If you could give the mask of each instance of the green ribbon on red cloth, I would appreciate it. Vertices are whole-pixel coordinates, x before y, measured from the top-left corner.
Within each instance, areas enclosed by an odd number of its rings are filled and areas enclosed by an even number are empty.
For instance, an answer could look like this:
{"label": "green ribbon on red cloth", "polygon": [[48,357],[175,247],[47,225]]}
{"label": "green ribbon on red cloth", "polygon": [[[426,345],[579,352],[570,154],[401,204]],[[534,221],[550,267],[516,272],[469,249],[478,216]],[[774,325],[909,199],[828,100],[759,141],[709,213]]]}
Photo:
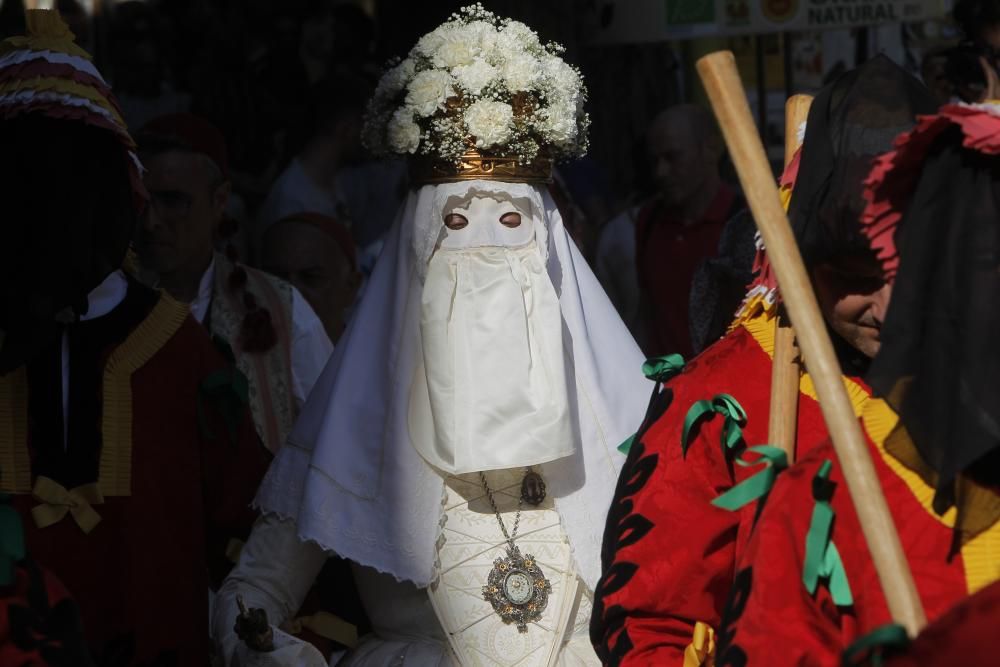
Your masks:
{"label": "green ribbon on red cloth", "polygon": [[909,645],[910,640],[903,626],[896,624],[888,624],[879,627],[855,641],[845,650],[842,656],[842,666],[847,667],[858,667],[865,665],[872,667],[881,667],[883,663],[883,657],[885,653],[904,648]]}
{"label": "green ribbon on red cloth", "polygon": [[788,467],[788,461],[786,452],[780,448],[769,445],[759,445],[748,448],[747,452],[759,454],[759,458],[751,462],[746,461],[741,456],[735,460],[738,465],[746,467],[762,464],[766,466],[756,474],[730,489],[710,502],[714,506],[731,511],[735,511],[767,494],[771,489],[779,473]]}
{"label": "green ribbon on red cloth", "polygon": [[0,586],[10,586],[14,581],[15,564],[24,559],[26,553],[23,526],[20,515],[11,505],[11,497],[6,494],[0,494]]}
{"label": "green ribbon on red cloth", "polygon": [[[642,366],[642,371],[645,377],[655,383],[654,390],[654,397],[661,384],[666,382],[683,370],[686,363],[680,354],[673,353],[666,355],[647,359]],[[635,440],[637,434],[633,434],[622,443],[617,449],[624,454],[628,454]]]}
{"label": "green ribbon on red cloth", "polygon": [[213,342],[229,363],[227,367],[212,372],[203,379],[198,388],[197,419],[202,436],[211,439],[215,437],[209,425],[205,409],[205,402],[210,401],[214,408],[218,410],[225,424],[231,441],[237,442],[239,424],[249,403],[249,382],[246,376],[237,368],[234,353],[228,343],[218,336],[213,336]]}
{"label": "green ribbon on red cloth", "polygon": [[724,418],[720,441],[724,455],[742,441],[742,427],[746,424],[747,414],[737,400],[729,394],[717,394],[710,400],[700,400],[691,406],[685,418],[682,435],[682,452],[685,456],[690,444],[693,427],[703,419],[713,417],[717,414]]}
{"label": "green ribbon on red cloth", "polygon": [[832,525],[835,513],[829,501],[833,494],[834,486],[828,479],[833,464],[830,460],[825,460],[813,479],[814,510],[806,539],[802,580],[808,592],[814,594],[821,579],[825,579],[834,603],[839,606],[849,606],[853,604],[853,596],[840,555],[831,537]]}

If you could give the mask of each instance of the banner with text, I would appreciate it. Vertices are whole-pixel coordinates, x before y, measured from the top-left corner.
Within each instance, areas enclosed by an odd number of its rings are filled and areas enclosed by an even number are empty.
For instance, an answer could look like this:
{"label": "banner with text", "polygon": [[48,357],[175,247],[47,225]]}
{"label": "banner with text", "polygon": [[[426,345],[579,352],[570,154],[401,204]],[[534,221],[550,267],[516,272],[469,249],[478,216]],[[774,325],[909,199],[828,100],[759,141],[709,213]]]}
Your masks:
{"label": "banner with text", "polygon": [[594,4],[594,41],[601,43],[633,43],[745,34],[758,34],[789,31],[814,31],[903,22],[916,22],[944,17],[952,3],[948,0],[603,0]]}

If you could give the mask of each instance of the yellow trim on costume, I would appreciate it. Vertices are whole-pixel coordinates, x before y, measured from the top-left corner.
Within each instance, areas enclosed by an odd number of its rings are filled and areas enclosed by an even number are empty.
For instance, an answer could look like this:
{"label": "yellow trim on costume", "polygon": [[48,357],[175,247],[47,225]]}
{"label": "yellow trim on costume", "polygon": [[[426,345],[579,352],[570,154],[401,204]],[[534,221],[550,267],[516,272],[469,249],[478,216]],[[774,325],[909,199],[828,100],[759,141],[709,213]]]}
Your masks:
{"label": "yellow trim on costume", "polygon": [[151,312],[119,347],[113,351],[105,365],[103,383],[103,412],[102,427],[103,441],[100,460],[98,484],[103,496],[128,496],[131,492],[133,399],[131,383],[132,375],[152,358],[178,331],[188,315],[188,307],[164,293]]}
{"label": "yellow trim on costume", "polygon": [[[764,313],[743,322],[742,326],[749,332],[768,357],[773,359],[774,349],[774,327],[773,320]],[[863,387],[846,376],[841,376],[855,415],[860,417],[871,397]],[[800,378],[799,389],[801,393],[818,401],[818,396],[812,379],[807,372],[802,372]]]}
{"label": "yellow trim on costume", "polygon": [[716,648],[714,628],[698,620],[695,624],[692,636],[692,642],[685,648],[683,667],[714,667]]}
{"label": "yellow trim on costume", "polygon": [[786,185],[779,186],[779,197],[783,210],[787,213],[789,209],[790,203],[792,196],[793,188]]}
{"label": "yellow trim on costume", "polygon": [[37,92],[51,92],[78,97],[90,101],[108,112],[118,126],[124,129],[126,124],[118,112],[105,95],[92,86],[80,84],[75,81],[53,77],[34,77],[29,79],[14,79],[0,85],[0,95],[8,93],[15,93],[29,90]]}
{"label": "yellow trim on costume", "polygon": [[31,466],[27,443],[27,382],[25,369],[23,366],[0,378],[0,491],[6,493],[25,494],[31,492]]}
{"label": "yellow trim on costume", "polygon": [[80,57],[90,61],[92,57],[85,50],[75,44],[75,36],[61,17],[58,11],[52,10],[27,10],[25,14],[26,29],[27,35],[11,37],[0,42],[0,55],[19,50],[29,50],[38,51],[47,50]]}
{"label": "yellow trim on costume", "polygon": [[[751,287],[737,313],[727,328],[727,334],[741,325],[753,318],[763,315],[769,319],[773,317],[777,311],[777,294],[772,301],[767,301],[765,292],[753,293],[755,287]],[[778,192],[780,201],[783,209],[787,214],[794,189],[787,185],[780,185]]]}
{"label": "yellow trim on costume", "polygon": [[[953,506],[942,515],[938,515],[933,509],[934,488],[919,474],[902,463],[886,449],[885,443],[898,424],[900,418],[884,400],[872,398],[862,416],[866,431],[876,447],[883,461],[907,486],[915,498],[931,517],[950,529],[954,529],[957,516],[957,508]],[[969,595],[1000,579],[1000,520],[988,529],[978,534],[962,546],[961,551],[967,588]]]}

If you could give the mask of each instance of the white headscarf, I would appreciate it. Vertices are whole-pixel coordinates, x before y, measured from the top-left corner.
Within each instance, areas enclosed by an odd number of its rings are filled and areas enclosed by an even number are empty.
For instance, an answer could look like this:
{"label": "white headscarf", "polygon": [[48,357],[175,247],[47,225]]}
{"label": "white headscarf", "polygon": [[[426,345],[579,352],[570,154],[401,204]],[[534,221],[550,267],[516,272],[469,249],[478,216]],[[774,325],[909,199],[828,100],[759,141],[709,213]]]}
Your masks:
{"label": "white headscarf", "polygon": [[410,436],[409,412],[414,377],[422,363],[421,299],[430,259],[441,238],[443,210],[450,197],[493,196],[529,200],[536,215],[535,239],[560,305],[571,432],[576,440],[570,454],[541,465],[541,471],[569,538],[580,575],[592,590],[600,575],[600,550],[606,515],[624,458],[616,449],[640,425],[650,389],[640,370],[643,360],[640,351],[563,226],[561,217],[548,192],[531,185],[482,180],[424,186],[409,196],[387,240],[364,295],[342,339],[313,390],[286,445],[279,452],[261,486],[256,503],[261,510],[296,520],[300,537],[351,560],[421,586],[432,583],[436,545],[443,515],[444,476],[422,458]]}

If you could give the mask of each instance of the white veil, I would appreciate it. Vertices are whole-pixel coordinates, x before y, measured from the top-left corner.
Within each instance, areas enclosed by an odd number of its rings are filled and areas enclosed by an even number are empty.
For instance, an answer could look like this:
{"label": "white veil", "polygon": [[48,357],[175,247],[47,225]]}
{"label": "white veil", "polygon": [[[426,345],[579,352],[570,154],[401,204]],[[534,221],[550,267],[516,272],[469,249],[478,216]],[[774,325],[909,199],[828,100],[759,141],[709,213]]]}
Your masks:
{"label": "white veil", "polygon": [[441,208],[447,197],[501,192],[513,197],[529,197],[544,223],[535,236],[560,303],[569,388],[573,427],[579,444],[574,455],[540,466],[568,535],[581,577],[593,591],[601,572],[600,553],[605,518],[624,458],[616,449],[640,425],[650,388],[640,371],[643,356],[567,232],[548,192],[534,186],[484,180],[426,186],[411,192],[387,240],[364,295],[344,335],[313,390],[286,445],[279,452],[261,486],[255,503],[261,510],[296,520],[300,537],[351,560],[421,586],[429,586],[434,575],[434,554],[442,519],[443,475],[424,461],[410,441],[407,417],[411,383],[421,352],[419,327],[422,279],[442,225]]}

